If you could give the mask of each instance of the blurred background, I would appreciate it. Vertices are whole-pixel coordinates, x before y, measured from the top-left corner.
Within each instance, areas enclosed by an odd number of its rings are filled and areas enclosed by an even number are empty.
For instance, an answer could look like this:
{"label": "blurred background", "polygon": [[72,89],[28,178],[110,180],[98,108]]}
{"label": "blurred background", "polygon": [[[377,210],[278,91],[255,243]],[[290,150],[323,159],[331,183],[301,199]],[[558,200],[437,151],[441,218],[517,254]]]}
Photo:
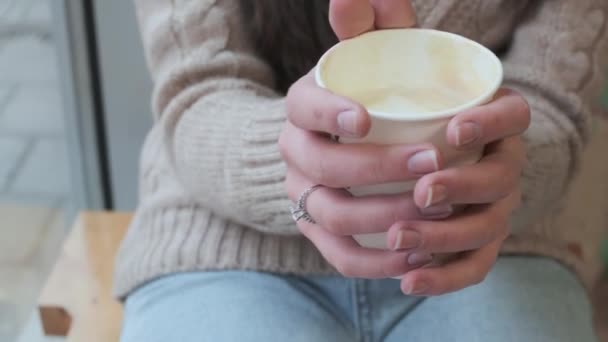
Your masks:
{"label": "blurred background", "polygon": [[113,0],[76,1],[60,0],[0,0],[0,342],[24,341],[31,342],[60,340],[42,337],[34,308],[37,297],[76,213],[84,209],[101,209],[132,210],[136,201],[138,151],[152,120],[149,111],[150,82],[145,67],[131,1]]}
{"label": "blurred background", "polygon": [[[83,210],[111,209],[125,211],[134,209],[136,203],[138,154],[142,141],[151,124],[149,101],[151,86],[145,67],[131,0],[0,0],[0,342],[26,342],[57,341],[61,339],[43,337],[35,309],[36,299],[57,255],[76,213]],[[608,108],[608,88],[603,100]]]}

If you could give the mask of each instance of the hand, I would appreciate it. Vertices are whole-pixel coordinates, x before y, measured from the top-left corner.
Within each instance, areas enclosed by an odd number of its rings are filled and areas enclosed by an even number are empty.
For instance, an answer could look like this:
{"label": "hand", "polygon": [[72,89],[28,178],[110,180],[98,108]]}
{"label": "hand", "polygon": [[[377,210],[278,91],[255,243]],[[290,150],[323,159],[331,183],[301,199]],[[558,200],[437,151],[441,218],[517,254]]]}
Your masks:
{"label": "hand", "polygon": [[[318,224],[299,221],[298,226],[304,235],[313,242],[327,260],[342,274],[349,277],[372,278],[384,278],[398,276],[429,261],[431,256],[401,251],[397,252],[363,248],[351,236],[355,234],[384,232],[398,220],[416,220],[431,216],[439,219],[448,215],[449,207],[436,207],[421,213],[411,196],[377,196],[362,198],[353,198],[343,187],[412,179],[436,171],[442,160],[436,149],[432,145],[408,146],[358,146],[337,144],[329,139],[329,135],[364,137],[370,129],[370,117],[362,106],[348,99],[336,95],[316,85],[312,74],[308,74],[291,87],[287,97],[288,120],[279,139],[280,148],[287,165],[286,187],[290,198],[295,201],[310,186],[320,184],[325,187],[314,192],[307,200],[307,210]],[[411,6],[407,0],[331,0],[330,15],[333,27],[340,38],[348,38],[375,28],[406,27],[413,25],[415,20]]]}
{"label": "hand", "polygon": [[459,290],[483,281],[496,260],[501,244],[508,234],[509,217],[520,201],[520,175],[525,162],[525,150],[520,137],[530,124],[530,110],[524,98],[512,90],[501,89],[492,103],[469,110],[455,117],[448,126],[447,135],[449,143],[458,148],[465,149],[487,145],[484,157],[478,164],[443,170],[422,177],[417,183],[414,194],[416,205],[421,208],[444,207],[448,205],[471,205],[462,213],[443,221],[401,221],[390,228],[387,241],[396,251],[403,250],[422,253],[461,253],[459,257],[439,267],[422,268],[408,273],[402,279],[402,289],[406,294],[425,295],[438,295]]}
{"label": "hand", "polygon": [[366,32],[376,29],[405,28],[416,26],[416,15],[410,0],[330,0],[330,22],[338,38],[342,40],[354,37]]}

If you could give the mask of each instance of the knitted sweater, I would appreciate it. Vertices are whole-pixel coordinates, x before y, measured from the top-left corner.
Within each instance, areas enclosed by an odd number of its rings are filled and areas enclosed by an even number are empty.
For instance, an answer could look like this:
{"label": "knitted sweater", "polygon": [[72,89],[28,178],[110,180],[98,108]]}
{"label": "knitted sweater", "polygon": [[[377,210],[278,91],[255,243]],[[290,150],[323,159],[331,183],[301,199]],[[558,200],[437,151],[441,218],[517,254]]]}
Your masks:
{"label": "knitted sweater", "polygon": [[[153,99],[155,123],[145,142],[141,157],[140,204],[118,255],[115,278],[115,294],[122,299],[139,286],[158,277],[176,272],[235,269],[302,274],[331,274],[335,272],[314,246],[300,234],[289,213],[290,202],[284,189],[285,165],[280,158],[277,141],[286,113],[284,98],[274,90],[273,74],[268,64],[257,56],[243,27],[238,0],[135,0],[149,68],[155,84]],[[419,0],[414,2],[421,26],[454,32],[471,38],[494,50],[510,46],[501,56],[505,70],[505,85],[519,90],[529,101],[532,111],[532,125],[525,135],[529,161],[522,178],[523,206],[514,216],[512,237],[504,244],[503,252],[546,255],[557,258],[573,268],[588,285],[596,273],[587,269],[578,246],[564,239],[565,231],[578,230],[576,226],[555,224],[547,228],[546,219],[554,218],[580,160],[590,130],[591,116],[597,105],[608,63],[608,0]]]}

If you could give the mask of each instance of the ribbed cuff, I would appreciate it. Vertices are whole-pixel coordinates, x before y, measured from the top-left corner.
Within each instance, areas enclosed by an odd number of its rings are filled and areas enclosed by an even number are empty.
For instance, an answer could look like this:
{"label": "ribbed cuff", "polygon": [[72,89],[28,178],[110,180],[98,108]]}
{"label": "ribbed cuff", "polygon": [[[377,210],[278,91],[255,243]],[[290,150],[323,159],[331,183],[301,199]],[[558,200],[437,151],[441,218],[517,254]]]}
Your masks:
{"label": "ribbed cuff", "polygon": [[559,206],[579,164],[585,137],[587,124],[584,113],[566,113],[563,108],[556,108],[561,103],[549,100],[558,95],[558,90],[554,87],[540,87],[539,80],[519,71],[509,73],[505,85],[520,92],[528,102],[532,115],[530,128],[523,135],[527,157],[527,162],[522,174],[521,184],[522,196],[522,204],[513,215],[513,231],[517,233],[526,231]]}
{"label": "ribbed cuff", "polygon": [[[278,148],[278,139],[285,120],[284,102],[281,98],[264,97],[247,87],[247,82],[234,81],[224,81],[233,86],[238,83],[239,89],[221,91],[201,98],[181,115],[176,127],[170,127],[170,121],[165,121],[165,131],[172,132],[166,143],[174,143],[168,152],[173,158],[175,171],[185,191],[206,207],[223,216],[249,227],[272,234],[295,235],[299,234],[289,215],[289,202],[284,184],[286,169]],[[258,86],[258,91],[262,92],[264,88]]]}
{"label": "ribbed cuff", "polygon": [[283,273],[312,274],[335,274],[334,270],[323,258],[314,246],[302,236],[287,236],[264,234],[253,229],[229,222],[200,207],[189,207],[153,210],[148,212],[140,211],[134,219],[122,245],[117,260],[114,283],[114,294],[123,300],[130,292],[148,282],[171,273],[194,271],[239,269]]}

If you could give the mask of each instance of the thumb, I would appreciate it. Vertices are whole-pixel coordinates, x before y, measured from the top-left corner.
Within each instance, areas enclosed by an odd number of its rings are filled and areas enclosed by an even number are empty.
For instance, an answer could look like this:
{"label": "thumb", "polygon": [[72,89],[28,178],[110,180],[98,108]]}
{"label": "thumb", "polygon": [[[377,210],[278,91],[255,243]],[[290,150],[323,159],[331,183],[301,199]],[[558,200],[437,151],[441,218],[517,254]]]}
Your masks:
{"label": "thumb", "polygon": [[[331,25],[338,38],[342,40],[354,37],[363,33],[374,29],[374,24],[375,18],[374,9],[368,0],[330,0],[330,8],[329,17]],[[379,2],[383,1],[375,1]]]}
{"label": "thumb", "polygon": [[410,0],[371,0],[370,2],[374,9],[375,15],[375,28],[378,29],[403,28],[407,28],[415,26],[417,21],[414,9]]}

